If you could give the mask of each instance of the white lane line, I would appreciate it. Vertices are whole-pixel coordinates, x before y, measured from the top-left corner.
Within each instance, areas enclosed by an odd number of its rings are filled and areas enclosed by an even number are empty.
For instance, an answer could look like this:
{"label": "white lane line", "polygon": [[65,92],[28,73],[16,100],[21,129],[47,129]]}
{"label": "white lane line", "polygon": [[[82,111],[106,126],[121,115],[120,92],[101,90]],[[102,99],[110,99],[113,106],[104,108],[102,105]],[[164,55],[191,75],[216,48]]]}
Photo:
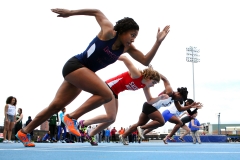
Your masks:
{"label": "white lane line", "polygon": [[240,154],[240,152],[215,152],[199,151],[128,151],[130,150],[126,151],[106,151],[100,150],[102,151],[98,150],[48,150],[50,149],[46,150],[38,149],[40,150],[33,150],[36,151],[42,151],[47,152],[45,151],[54,152],[99,152],[103,153],[101,152],[110,153],[134,153],[132,152],[137,153],[185,153],[190,154],[188,153],[197,154]]}

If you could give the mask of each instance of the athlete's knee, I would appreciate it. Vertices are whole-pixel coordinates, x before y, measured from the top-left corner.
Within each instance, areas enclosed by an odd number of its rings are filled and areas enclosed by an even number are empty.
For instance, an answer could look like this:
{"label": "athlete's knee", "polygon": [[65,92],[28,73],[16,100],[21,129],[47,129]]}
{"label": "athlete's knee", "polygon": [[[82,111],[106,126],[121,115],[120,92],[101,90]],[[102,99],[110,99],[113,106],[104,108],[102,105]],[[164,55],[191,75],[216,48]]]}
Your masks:
{"label": "athlete's knee", "polygon": [[158,121],[159,123],[159,127],[163,126],[165,123],[165,121],[163,120]]}
{"label": "athlete's knee", "polygon": [[114,123],[116,119],[116,116],[112,115],[107,117],[107,121],[111,123]]}
{"label": "athlete's knee", "polygon": [[165,123],[164,119],[160,119],[156,118],[157,119],[152,119],[158,123],[157,126],[160,127],[164,125]]}
{"label": "athlete's knee", "polygon": [[177,124],[177,125],[181,127],[183,124],[180,120]]}
{"label": "athlete's knee", "polygon": [[48,108],[50,109],[48,111],[54,114],[55,113],[57,113],[65,107],[62,105],[60,105],[62,104],[57,101],[53,101],[49,106]]}
{"label": "athlete's knee", "polygon": [[186,129],[186,131],[189,135],[190,132],[190,129]]}
{"label": "athlete's knee", "polygon": [[146,124],[147,123],[143,123],[139,122],[130,126],[132,127],[136,127],[137,129],[138,126],[142,126]]}
{"label": "athlete's knee", "polygon": [[111,90],[109,89],[104,89],[106,90],[102,90],[98,95],[100,95],[103,101],[103,103],[107,103],[111,101],[112,100],[113,94]]}
{"label": "athlete's knee", "polygon": [[104,103],[107,103],[111,101],[112,100],[112,96],[107,96],[109,97],[104,97]]}
{"label": "athlete's knee", "polygon": [[102,96],[103,98],[104,103],[107,103],[111,101],[112,99],[112,93],[107,93],[109,94],[105,94]]}

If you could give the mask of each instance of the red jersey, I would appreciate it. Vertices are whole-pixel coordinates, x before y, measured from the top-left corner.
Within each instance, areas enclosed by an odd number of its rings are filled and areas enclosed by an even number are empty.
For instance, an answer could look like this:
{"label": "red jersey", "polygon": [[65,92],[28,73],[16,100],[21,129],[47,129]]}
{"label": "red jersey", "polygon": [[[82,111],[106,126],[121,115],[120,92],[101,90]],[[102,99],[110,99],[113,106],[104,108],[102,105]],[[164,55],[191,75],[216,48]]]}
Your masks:
{"label": "red jersey", "polygon": [[142,76],[140,76],[140,77],[136,79],[132,79],[130,76],[129,72],[125,72],[117,76],[106,81],[106,82],[108,85],[117,96],[120,92],[121,92],[125,90],[137,90],[141,88],[144,88],[145,86],[145,84],[142,84]]}

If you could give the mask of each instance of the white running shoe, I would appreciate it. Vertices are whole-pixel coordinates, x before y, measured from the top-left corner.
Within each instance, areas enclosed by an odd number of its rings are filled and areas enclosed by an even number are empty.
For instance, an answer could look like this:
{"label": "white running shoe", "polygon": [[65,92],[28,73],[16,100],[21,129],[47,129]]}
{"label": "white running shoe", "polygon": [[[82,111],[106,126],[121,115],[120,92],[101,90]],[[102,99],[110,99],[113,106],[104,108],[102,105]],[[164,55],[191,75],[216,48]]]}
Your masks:
{"label": "white running shoe", "polygon": [[3,140],[3,143],[8,143],[8,140]]}
{"label": "white running shoe", "polygon": [[7,142],[9,143],[14,143],[14,142],[10,140],[10,141]]}
{"label": "white running shoe", "polygon": [[143,134],[143,132],[144,130],[140,128],[140,126],[137,127],[138,134],[143,140],[145,138]]}
{"label": "white running shoe", "polygon": [[119,137],[120,141],[124,144],[122,145],[128,145],[128,144],[125,138],[122,137],[122,135],[119,135]]}

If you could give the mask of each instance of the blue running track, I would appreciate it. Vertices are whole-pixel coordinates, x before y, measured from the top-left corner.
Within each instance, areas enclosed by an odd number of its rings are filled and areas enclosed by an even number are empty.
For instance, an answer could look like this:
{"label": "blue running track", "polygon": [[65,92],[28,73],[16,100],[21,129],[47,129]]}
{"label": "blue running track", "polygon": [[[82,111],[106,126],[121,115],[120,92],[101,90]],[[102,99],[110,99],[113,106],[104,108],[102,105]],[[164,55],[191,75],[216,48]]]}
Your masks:
{"label": "blue running track", "polygon": [[120,143],[100,143],[99,146],[92,146],[88,143],[36,143],[36,147],[32,148],[28,148],[24,147],[21,143],[17,143],[7,144],[0,143],[0,160],[67,160],[163,160],[161,159],[168,160],[228,160],[240,160],[240,143],[204,143],[200,144],[184,143],[172,143],[166,144],[160,143],[144,142],[140,144],[136,143],[125,146]]}

